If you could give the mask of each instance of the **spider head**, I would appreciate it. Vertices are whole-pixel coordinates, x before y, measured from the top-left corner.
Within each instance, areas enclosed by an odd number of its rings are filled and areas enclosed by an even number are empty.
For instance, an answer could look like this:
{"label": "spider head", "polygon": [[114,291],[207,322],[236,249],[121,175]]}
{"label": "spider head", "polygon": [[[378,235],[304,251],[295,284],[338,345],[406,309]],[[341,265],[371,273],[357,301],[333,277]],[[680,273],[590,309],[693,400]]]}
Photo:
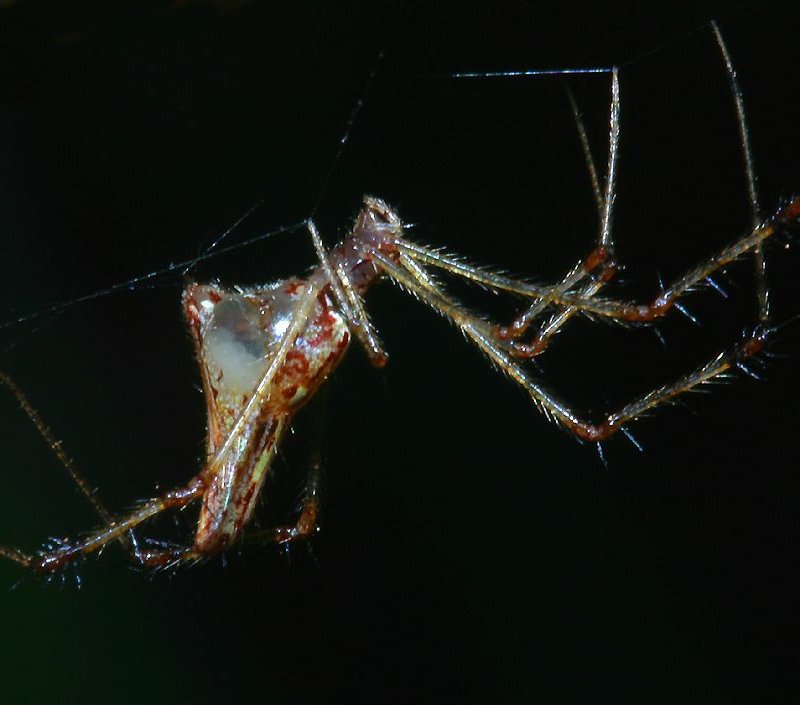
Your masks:
{"label": "spider head", "polygon": [[350,238],[356,243],[368,249],[376,249],[389,255],[396,250],[396,243],[403,233],[403,226],[398,214],[381,199],[366,195],[364,199],[364,204],[356,219]]}
{"label": "spider head", "polygon": [[347,238],[331,251],[331,260],[343,269],[355,290],[360,294],[365,292],[373,282],[380,278],[381,271],[373,260],[374,253],[379,252],[393,259],[399,257],[398,241],[402,238],[403,225],[397,213],[382,200],[371,196],[365,196],[363,205]]}

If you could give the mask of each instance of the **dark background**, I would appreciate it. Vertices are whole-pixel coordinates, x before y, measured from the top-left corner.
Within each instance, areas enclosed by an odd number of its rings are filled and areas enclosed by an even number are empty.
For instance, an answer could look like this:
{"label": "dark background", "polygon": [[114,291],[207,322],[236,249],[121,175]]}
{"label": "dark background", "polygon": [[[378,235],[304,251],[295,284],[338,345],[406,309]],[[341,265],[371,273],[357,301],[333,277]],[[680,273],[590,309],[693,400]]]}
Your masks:
{"label": "dark background", "polygon": [[[456,81],[445,76],[455,71],[622,64],[622,145],[616,226],[627,296],[652,296],[659,271],[668,279],[746,230],[750,219],[728,81],[706,21],[719,17],[745,92],[765,213],[800,188],[797,86],[799,13],[795,3],[530,3],[202,3],[36,3],[0,2],[0,227],[2,247],[0,365],[20,383],[115,510],[187,479],[201,466],[204,405],[179,305],[181,278],[175,273],[18,324],[18,318],[193,257],[261,198],[260,208],[224,242],[229,245],[314,215],[329,244],[345,233],[365,192],[383,197],[416,226],[413,237],[543,281],[554,280],[588,250],[597,227],[593,199],[559,79]],[[48,702],[479,703],[737,703],[797,701],[797,459],[798,329],[789,327],[778,337],[762,383],[741,379],[633,426],[644,455],[620,438],[606,443],[607,470],[594,451],[549,425],[444,322],[387,284],[370,293],[367,304],[391,354],[390,366],[377,373],[355,347],[330,383],[326,409],[306,409],[266,490],[265,523],[287,518],[300,484],[314,415],[327,413],[324,529],[310,551],[254,547],[176,574],[151,577],[131,570],[115,548],[79,567],[82,586],[26,578],[14,564],[0,564],[1,701]],[[731,269],[730,300],[700,293],[688,303],[701,328],[676,315],[660,326],[667,348],[651,333],[575,321],[542,360],[541,376],[570,403],[594,416],[710,357],[753,321],[749,265]],[[45,539],[92,528],[94,517],[10,397],[0,400],[1,539],[31,551]],[[248,285],[302,272],[314,259],[307,236],[295,231],[205,262],[192,275]],[[598,161],[605,161],[608,78],[573,79]],[[776,320],[798,314],[797,252],[772,250]],[[322,188],[351,110],[360,97],[365,103],[326,189]],[[480,294],[469,301],[504,319],[514,306]],[[190,539],[191,516],[178,527],[154,527],[161,537]]]}

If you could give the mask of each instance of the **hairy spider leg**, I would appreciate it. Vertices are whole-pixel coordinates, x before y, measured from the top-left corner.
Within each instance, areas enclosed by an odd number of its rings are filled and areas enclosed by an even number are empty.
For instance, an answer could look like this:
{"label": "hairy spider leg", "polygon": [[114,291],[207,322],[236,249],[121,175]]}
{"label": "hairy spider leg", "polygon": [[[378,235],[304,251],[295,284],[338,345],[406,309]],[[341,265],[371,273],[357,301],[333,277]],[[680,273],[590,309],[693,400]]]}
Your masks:
{"label": "hairy spider leg", "polygon": [[[307,225],[318,259],[328,281],[335,299],[351,326],[356,336],[362,344],[372,364],[379,368],[385,367],[388,357],[379,339],[377,332],[371,322],[361,299],[355,290],[350,278],[346,273],[343,261],[332,263],[329,254],[325,249],[317,228],[313,221],[309,220]],[[401,227],[398,219],[398,227]]]}
{"label": "hairy spider leg", "polygon": [[327,411],[329,396],[328,388],[324,387],[319,392],[324,409],[318,411],[309,444],[310,450],[306,465],[307,469],[304,489],[299,504],[297,518],[295,523],[259,531],[250,531],[245,538],[245,542],[274,543],[286,546],[310,538],[318,532],[321,507],[322,486],[324,465],[322,455],[322,449],[326,431],[327,414],[319,411]]}
{"label": "hairy spider leg", "polygon": [[[762,349],[770,330],[762,323],[767,320],[768,306],[759,305],[761,326],[749,337],[696,370],[639,398],[608,417],[601,425],[583,421],[528,378],[505,354],[528,358],[544,349],[539,340],[548,340],[577,311],[629,322],[645,323],[667,314],[683,295],[710,281],[710,275],[752,251],[758,253],[766,240],[797,220],[800,213],[800,199],[795,199],[767,222],[759,222],[751,153],[741,94],[726,47],[717,27],[713,25],[717,41],[723,53],[737,104],[737,111],[753,214],[753,229],[704,263],[690,270],[665,290],[650,305],[591,298],[615,272],[611,266],[576,295],[568,291],[600,265],[612,250],[611,225],[619,134],[619,94],[618,71],[613,70],[608,164],[605,195],[601,196],[582,124],[578,121],[580,135],[595,188],[595,196],[602,213],[598,249],[556,285],[549,288],[531,285],[478,268],[401,239],[397,243],[405,273],[394,263],[379,254],[375,256],[389,276],[451,319],[502,369],[524,387],[544,411],[585,440],[603,440],[651,409],[722,375]],[[456,302],[446,297],[428,272],[418,266],[418,261],[435,266],[454,275],[497,289],[533,298],[535,303],[515,321],[517,325],[503,331],[466,311]],[[538,313],[552,304],[564,307],[541,330],[533,345],[514,344],[513,338],[522,334]],[[764,267],[756,265],[763,275]]]}
{"label": "hairy spider leg", "polygon": [[[40,552],[35,555],[26,554],[17,549],[0,547],[0,555],[15,561],[39,573],[46,573],[54,571],[83,556],[100,550],[143,522],[170,508],[182,507],[201,496],[204,488],[198,478],[194,478],[186,487],[170,491],[161,496],[147,501],[126,517],[112,521],[111,524],[96,531],[83,538],[64,542],[57,550]],[[148,553],[133,553],[132,558],[143,565],[148,565]]]}
{"label": "hairy spider leg", "polygon": [[[701,285],[714,285],[711,275],[731,262],[730,255],[738,258],[735,247],[691,271],[658,296],[648,307],[621,303],[616,307],[608,307],[604,301],[601,309],[592,308],[588,302],[616,272],[611,243],[611,211],[615,197],[614,176],[619,138],[619,90],[616,68],[613,72],[608,164],[605,197],[599,197],[599,186],[586,137],[572,94],[568,93],[576,119],[601,215],[601,231],[598,247],[581,263],[567,275],[560,285],[552,290],[554,295],[559,293],[567,295],[577,281],[600,267],[595,279],[582,290],[573,294],[585,302],[565,307],[541,327],[530,344],[512,343],[507,349],[517,357],[532,357],[543,352],[552,337],[575,312],[582,312],[619,319],[629,322],[647,322],[664,315],[675,305],[680,297]],[[723,60],[734,100],[752,221],[752,232],[758,231],[763,221],[757,192],[752,148],[742,93],[729,51],[715,20],[710,25]],[[758,321],[763,330],[769,327],[769,294],[766,277],[766,262],[762,240],[757,238],[752,248],[755,269]],[[496,327],[497,336],[505,340],[513,340],[521,336],[540,313],[555,302],[551,299],[538,299],[509,325]]]}
{"label": "hairy spider leg", "polygon": [[410,241],[399,241],[398,247],[415,260],[443,270],[454,276],[479,284],[493,290],[507,292],[529,299],[546,301],[550,304],[563,307],[574,307],[586,314],[627,323],[647,323],[667,315],[683,296],[704,286],[709,286],[708,277],[755,250],[757,246],[796,224],[800,210],[800,197],[796,197],[772,216],[731,244],[724,247],[706,261],[689,270],[661,292],[650,303],[643,303],[595,297],[588,298],[572,292],[561,293],[556,287],[540,286],[467,264],[457,257],[450,256]]}
{"label": "hairy spider leg", "polygon": [[[722,56],[735,104],[740,141],[750,203],[753,229],[757,227],[762,218],[756,183],[754,162],[749,128],[744,105],[744,99],[735,68],[729,51],[716,21],[711,21],[711,27]],[[760,242],[754,249],[754,263],[756,283],[757,314],[760,325],[766,329],[770,316],[770,305],[767,281],[767,265],[763,246]]]}
{"label": "hairy spider leg", "polygon": [[319,517],[321,506],[322,460],[319,452],[314,451],[309,459],[306,481],[297,519],[294,524],[289,524],[250,531],[242,540],[247,543],[272,544],[286,545],[309,539],[319,531]]}
{"label": "hairy spider leg", "polygon": [[[573,94],[565,83],[568,97],[577,128],[599,213],[599,228],[597,244],[589,256],[577,264],[554,288],[555,292],[566,293],[586,278],[592,278],[578,293],[582,298],[592,298],[617,272],[612,234],[612,223],[620,132],[620,94],[618,70],[615,66],[611,72],[611,96],[609,112],[609,144],[604,193],[601,189],[585,128]],[[540,299],[532,304],[507,326],[495,326],[495,332],[499,338],[510,341],[507,349],[516,357],[524,358],[535,357],[543,352],[556,334],[580,309],[570,305],[555,313],[537,332],[530,343],[522,343],[517,341],[537,318],[549,305],[548,301]]]}
{"label": "hairy spider leg", "polygon": [[[0,384],[6,387],[16,399],[25,414],[33,424],[37,431],[76,485],[81,493],[89,502],[101,520],[107,527],[113,523],[113,516],[97,492],[90,485],[84,474],[70,454],[65,450],[62,441],[55,436],[49,426],[30,402],[26,394],[14,381],[9,375],[0,370]],[[131,531],[120,536],[118,540],[125,550],[135,553],[138,549],[138,544],[135,536]],[[22,562],[13,557],[24,558],[24,554],[12,549],[4,549],[0,546],[0,555]],[[5,551],[10,551],[10,555]]]}
{"label": "hairy spider leg", "polygon": [[523,388],[537,407],[548,419],[569,430],[581,440],[600,442],[625,429],[625,425],[637,419],[647,412],[679,396],[715,379],[719,379],[727,372],[762,350],[769,331],[761,329],[727,351],[721,353],[703,366],[671,383],[659,387],[635,399],[616,412],[608,414],[601,423],[592,423],[583,419],[542,385],[530,377],[514,359],[486,331],[486,321],[469,312],[458,302],[443,291],[425,269],[411,257],[402,254],[397,262],[377,251],[372,256],[393,281],[416,296],[453,323],[504,373]]}
{"label": "hairy spider leg", "polygon": [[103,501],[99,498],[91,487],[77,464],[64,448],[62,442],[56,438],[51,429],[31,403],[24,392],[14,381],[11,377],[4,372],[0,371],[0,383],[5,386],[16,399],[25,415],[29,418],[42,438],[75,483],[81,493],[89,502],[102,521],[110,524],[113,518]]}

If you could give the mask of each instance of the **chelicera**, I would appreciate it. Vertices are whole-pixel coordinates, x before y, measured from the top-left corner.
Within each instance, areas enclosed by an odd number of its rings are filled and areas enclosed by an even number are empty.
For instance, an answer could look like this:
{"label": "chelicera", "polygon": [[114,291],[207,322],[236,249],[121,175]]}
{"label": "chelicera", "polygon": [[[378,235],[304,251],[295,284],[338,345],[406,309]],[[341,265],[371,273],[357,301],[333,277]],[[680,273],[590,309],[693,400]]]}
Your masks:
{"label": "chelicera", "polygon": [[[99,514],[103,526],[91,534],[32,554],[0,546],[0,554],[37,573],[51,573],[116,541],[139,566],[155,568],[196,561],[229,550],[243,536],[279,445],[294,415],[335,370],[354,336],[374,366],[383,367],[389,360],[362,302],[372,284],[388,278],[448,319],[503,373],[522,388],[543,415],[582,440],[601,443],[648,412],[739,367],[762,350],[772,333],[763,276],[763,245],[800,221],[800,197],[794,199],[769,218],[760,217],[740,92],[722,39],[714,27],[736,98],[754,219],[748,232],[642,304],[596,296],[617,274],[611,226],[615,191],[620,105],[618,72],[612,69],[608,160],[602,188],[582,128],[578,123],[592,179],[600,218],[595,248],[556,284],[541,287],[482,268],[409,240],[399,215],[381,199],[367,196],[347,238],[327,251],[312,220],[306,223],[319,263],[305,278],[290,278],[269,285],[244,289],[192,283],[183,290],[183,309],[196,347],[207,408],[206,464],[186,484],[143,503],[128,515],[116,518],[98,498],[19,387],[3,372],[0,376]],[[686,294],[702,286],[715,286],[711,275],[749,254],[754,257],[759,278],[759,322],[749,334],[686,375],[642,395],[596,422],[584,419],[545,388],[525,368],[524,361],[543,352],[556,333],[577,313],[635,324],[646,324],[676,309]],[[444,288],[436,273],[516,296],[528,302],[512,322],[498,323],[469,311]],[[178,547],[137,540],[134,530],[155,515],[199,503],[197,528],[191,545]],[[320,504],[318,468],[312,466],[298,519],[292,524],[258,533],[265,542],[284,544],[308,538],[316,532]]]}

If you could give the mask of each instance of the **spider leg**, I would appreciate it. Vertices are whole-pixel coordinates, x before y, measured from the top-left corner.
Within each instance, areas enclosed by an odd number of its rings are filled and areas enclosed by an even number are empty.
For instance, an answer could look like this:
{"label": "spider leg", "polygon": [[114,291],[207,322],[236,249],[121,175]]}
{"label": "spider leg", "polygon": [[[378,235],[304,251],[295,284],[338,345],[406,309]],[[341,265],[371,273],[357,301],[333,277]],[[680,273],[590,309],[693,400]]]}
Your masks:
{"label": "spider leg", "polygon": [[440,289],[433,279],[412,260],[401,256],[398,264],[379,252],[373,252],[372,257],[396,283],[414,294],[452,322],[503,372],[524,389],[536,406],[546,417],[570,431],[582,440],[597,442],[607,439],[647,412],[705,384],[719,378],[762,350],[771,331],[759,328],[740,343],[721,353],[698,369],[669,384],[658,387],[627,404],[616,412],[608,414],[603,421],[595,424],[583,419],[542,385],[530,377],[513,357],[486,333],[486,322],[468,311]]}
{"label": "spider leg", "polygon": [[[761,219],[761,211],[756,183],[754,162],[749,130],[745,112],[743,95],[729,51],[716,21],[711,21],[711,27],[724,62],[736,108],[740,142],[746,175],[753,227],[757,227]],[[766,262],[763,246],[760,244],[755,247],[754,258],[758,320],[761,325],[766,327],[769,321],[770,313],[770,305],[766,274]]]}
{"label": "spider leg", "polygon": [[243,541],[248,544],[276,544],[285,546],[311,538],[319,531],[319,517],[321,506],[321,494],[324,466],[322,452],[327,431],[327,421],[330,401],[328,389],[323,387],[319,393],[316,402],[317,406],[314,426],[309,443],[310,450],[306,463],[306,479],[302,497],[298,504],[299,511],[295,523],[271,527],[248,532],[244,537]]}
{"label": "spider leg", "polygon": [[596,280],[577,292],[571,289],[605,261],[604,243],[611,245],[611,214],[614,197],[614,181],[619,132],[619,89],[616,71],[613,72],[608,166],[605,197],[599,197],[599,185],[588,148],[588,142],[579,122],[579,131],[594,185],[595,197],[601,207],[601,232],[598,247],[586,260],[571,271],[560,284],[548,287],[531,284],[465,264],[457,259],[412,243],[400,242],[399,247],[417,260],[492,289],[514,293],[534,301],[510,326],[496,328],[498,337],[513,340],[523,334],[540,312],[553,305],[564,307],[542,327],[532,343],[507,346],[511,353],[519,357],[531,357],[541,352],[563,323],[577,311],[630,323],[646,323],[666,315],[682,296],[699,287],[713,285],[712,275],[734,261],[752,252],[754,256],[758,318],[761,327],[768,328],[770,313],[769,293],[766,280],[765,242],[779,231],[781,226],[800,220],[800,198],[796,198],[767,221],[762,218],[756,184],[754,163],[741,88],[728,50],[717,24],[712,21],[711,26],[725,65],[735,105],[752,218],[751,230],[734,243],[724,248],[703,263],[691,269],[648,303],[639,303],[597,298],[593,296],[614,273],[613,266],[609,270],[604,266]]}
{"label": "spider leg", "polygon": [[273,544],[285,545],[309,539],[315,535],[319,529],[318,522],[321,504],[320,496],[321,492],[322,463],[318,452],[314,452],[310,460],[308,474],[298,517],[294,524],[281,525],[248,533],[244,540],[248,543]]}
{"label": "spider leg", "polygon": [[31,421],[50,449],[66,470],[80,491],[89,502],[103,522],[108,523],[112,522],[112,516],[102,500],[95,493],[72,457],[64,450],[62,442],[56,438],[51,429],[31,403],[22,389],[5,373],[0,370],[0,383],[8,389],[18,402],[22,410]]}
{"label": "spider leg", "polygon": [[[607,172],[605,197],[600,195],[597,172],[592,159],[587,137],[572,93],[566,89],[578,127],[579,135],[584,152],[601,218],[601,230],[597,248],[590,258],[605,249],[611,251],[611,212],[615,196],[614,183],[619,137],[619,91],[617,71],[612,72],[612,92],[609,143],[609,159]],[[756,183],[754,162],[750,137],[742,93],[729,51],[716,22],[712,20],[711,27],[725,66],[735,104],[742,154],[751,210],[751,225],[754,230],[758,228],[762,220]],[[569,307],[554,315],[546,325],[542,326],[532,343],[514,345],[511,352],[520,357],[532,357],[542,352],[552,337],[579,308]],[[761,326],[767,327],[769,320],[769,295],[766,278],[766,262],[763,245],[760,241],[753,249],[755,270],[758,319]],[[540,299],[516,318],[510,326],[497,328],[500,338],[518,338],[547,304]],[[579,295],[586,298],[594,295],[615,272],[608,277],[606,271],[600,271],[604,276],[582,290]],[[577,267],[553,290],[566,293],[579,278],[573,275],[581,270]],[[715,286],[710,276],[705,276],[705,282]],[[582,271],[588,274],[593,270],[585,266]]]}
{"label": "spider leg", "polygon": [[[12,548],[0,548],[0,556],[13,560],[38,573],[48,573],[56,571],[71,562],[86,555],[99,551],[110,543],[119,539],[140,524],[168,509],[183,507],[202,496],[206,485],[204,478],[199,474],[184,487],[175,489],[160,496],[147,501],[127,516],[116,520],[112,520],[109,524],[82,538],[62,543],[56,549],[44,551],[31,556]],[[160,551],[149,552],[138,548],[130,552],[132,559],[144,566],[163,565],[164,561]]]}
{"label": "spider leg", "polygon": [[[602,221],[605,205],[605,201],[601,187],[600,180],[586,130],[581,111],[578,106],[573,92],[566,80],[563,84],[577,130],[592,187],[592,190],[598,212],[599,219]],[[614,69],[612,69],[612,82],[613,76]],[[613,117],[613,104],[611,108]],[[612,102],[613,100],[613,90],[612,92]]]}
{"label": "spider leg", "polygon": [[26,567],[30,566],[32,559],[32,557],[15,548],[0,546],[0,557],[8,559]]}
{"label": "spider leg", "polygon": [[143,549],[139,548],[131,557],[140,567],[150,569],[170,569],[189,562],[198,562],[208,556],[194,547],[186,546],[167,546],[162,547]]}
{"label": "spider leg", "polygon": [[[17,400],[22,410],[30,420],[53,453],[77,486],[82,495],[87,499],[104,524],[110,526],[113,522],[113,516],[105,504],[94,489],[90,486],[85,476],[75,461],[64,448],[62,443],[53,433],[49,426],[29,400],[24,392],[9,375],[0,370],[0,384],[6,387]],[[121,536],[117,539],[125,549],[129,551],[136,550],[136,539],[132,532]],[[13,560],[12,556],[5,555]]]}
{"label": "spider leg", "polygon": [[760,245],[800,220],[800,196],[795,198],[772,217],[763,222],[732,243],[724,247],[706,261],[688,271],[655,297],[650,303],[643,303],[583,296],[579,293],[561,292],[557,287],[536,285],[464,263],[458,259],[405,240],[398,240],[397,245],[398,249],[420,263],[436,267],[456,276],[497,291],[502,291],[564,307],[573,307],[584,313],[629,323],[646,323],[665,316],[675,305],[680,298],[693,290],[707,285],[707,278],[753,251]]}
{"label": "spider leg", "polygon": [[380,368],[385,366],[388,360],[388,356],[384,350],[374,327],[371,322],[360,298],[340,263],[333,264],[323,244],[315,224],[309,220],[307,225],[319,261],[338,305],[352,327],[353,331],[367,352],[373,365]]}
{"label": "spider leg", "polygon": [[[580,290],[579,296],[590,299],[602,289],[605,284],[613,278],[617,271],[613,256],[612,222],[620,132],[620,98],[618,68],[612,70],[611,96],[609,122],[609,149],[604,192],[600,192],[600,185],[584,125],[573,94],[567,86],[567,94],[576,124],[588,169],[598,210],[600,224],[596,248],[586,259],[573,268],[554,289],[565,294],[588,276],[593,278]],[[512,342],[510,350],[515,357],[529,358],[541,354],[561,327],[580,310],[570,305],[552,316],[547,323],[541,326],[530,343]],[[544,300],[534,302],[508,326],[501,326],[496,329],[498,337],[502,339],[515,339],[521,336],[548,305]]]}

